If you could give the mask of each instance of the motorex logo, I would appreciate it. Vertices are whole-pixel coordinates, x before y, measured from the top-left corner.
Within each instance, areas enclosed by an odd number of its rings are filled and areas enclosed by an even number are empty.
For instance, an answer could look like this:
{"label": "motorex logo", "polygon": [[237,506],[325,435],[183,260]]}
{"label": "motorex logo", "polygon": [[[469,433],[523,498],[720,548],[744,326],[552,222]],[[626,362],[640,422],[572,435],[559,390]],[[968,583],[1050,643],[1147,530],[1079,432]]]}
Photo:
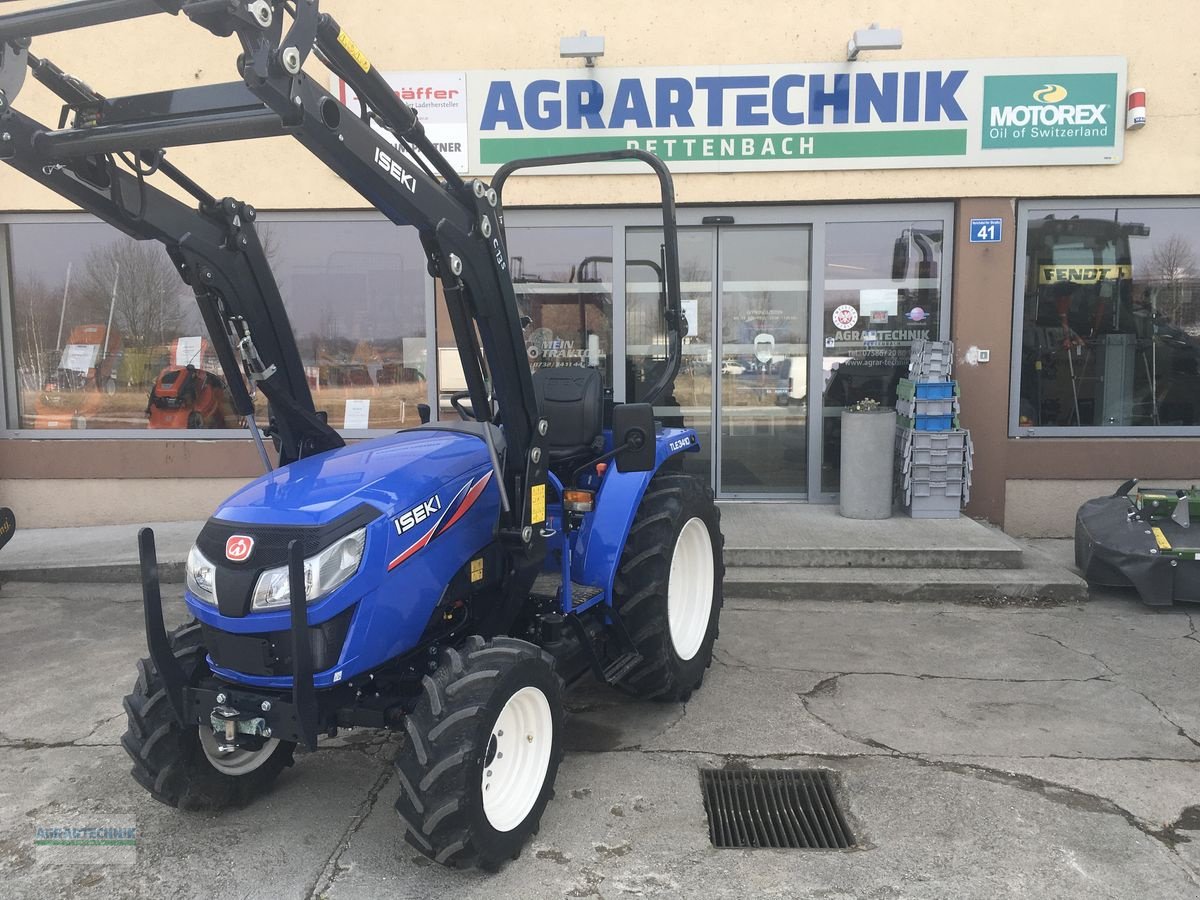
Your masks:
{"label": "motorex logo", "polygon": [[1112,147],[1116,143],[1117,77],[1116,73],[1092,74],[1060,74],[1047,75],[985,76],[982,133],[982,149],[1007,149],[1081,147]]}

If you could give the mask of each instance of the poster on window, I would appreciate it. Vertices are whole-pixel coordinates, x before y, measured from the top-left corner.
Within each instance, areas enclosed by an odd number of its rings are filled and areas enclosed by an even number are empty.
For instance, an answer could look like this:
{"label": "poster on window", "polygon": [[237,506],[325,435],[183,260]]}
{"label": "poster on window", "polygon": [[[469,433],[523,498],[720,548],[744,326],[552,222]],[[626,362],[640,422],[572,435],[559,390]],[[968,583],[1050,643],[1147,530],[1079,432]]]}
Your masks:
{"label": "poster on window", "polygon": [[[466,173],[470,167],[468,132],[466,72],[388,72],[380,72],[398,97],[415,110],[426,134],[439,152],[449,161],[457,172]],[[332,78],[331,90],[341,102],[357,113],[360,108],[358,98],[352,87],[335,74]],[[376,124],[376,128],[394,144],[394,139]]]}

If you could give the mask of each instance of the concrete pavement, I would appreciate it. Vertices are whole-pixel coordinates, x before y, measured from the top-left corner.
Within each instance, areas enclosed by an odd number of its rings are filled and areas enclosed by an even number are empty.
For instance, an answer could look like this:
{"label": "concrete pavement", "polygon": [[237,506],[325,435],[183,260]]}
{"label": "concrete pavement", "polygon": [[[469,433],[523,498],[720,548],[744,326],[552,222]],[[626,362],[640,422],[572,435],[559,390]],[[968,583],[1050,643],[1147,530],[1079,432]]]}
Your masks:
{"label": "concrete pavement", "polygon": [[[247,809],[207,815],[181,813],[153,802],[133,783],[118,739],[125,727],[119,704],[144,649],[137,591],[128,586],[7,584],[0,596],[6,626],[0,632],[0,875],[8,897],[489,898],[493,897],[1154,898],[1200,897],[1200,716],[1193,687],[1200,672],[1200,637],[1189,609],[1148,610],[1131,595],[1106,593],[1086,603],[1023,607],[740,599],[728,601],[715,663],[702,690],[687,704],[639,704],[598,685],[582,686],[569,695],[568,753],[539,834],[524,855],[495,875],[443,871],[406,848],[391,807],[398,790],[389,762],[397,744],[360,731],[341,736],[285,773],[272,793]],[[861,848],[842,852],[715,850],[709,845],[697,774],[699,766],[817,766],[833,770]],[[91,824],[110,816],[132,816],[140,832],[136,865],[43,865],[31,844],[36,825]]]}

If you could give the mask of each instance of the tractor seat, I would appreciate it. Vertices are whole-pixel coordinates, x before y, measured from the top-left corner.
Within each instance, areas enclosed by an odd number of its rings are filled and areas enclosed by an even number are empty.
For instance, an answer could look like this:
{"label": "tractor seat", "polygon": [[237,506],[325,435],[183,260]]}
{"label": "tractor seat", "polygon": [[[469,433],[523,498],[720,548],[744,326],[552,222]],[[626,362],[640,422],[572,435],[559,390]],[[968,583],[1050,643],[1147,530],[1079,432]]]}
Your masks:
{"label": "tractor seat", "polygon": [[540,415],[548,421],[547,447],[551,463],[600,453],[603,441],[603,386],[600,370],[583,367],[540,368],[532,373],[534,389]]}

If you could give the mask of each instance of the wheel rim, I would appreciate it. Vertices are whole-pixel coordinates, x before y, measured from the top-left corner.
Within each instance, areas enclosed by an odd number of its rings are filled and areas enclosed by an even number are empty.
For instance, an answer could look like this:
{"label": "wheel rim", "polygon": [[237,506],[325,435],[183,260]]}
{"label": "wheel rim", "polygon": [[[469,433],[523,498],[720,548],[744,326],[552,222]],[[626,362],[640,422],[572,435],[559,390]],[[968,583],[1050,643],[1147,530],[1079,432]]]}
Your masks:
{"label": "wheel rim", "polygon": [[698,653],[707,632],[711,613],[713,590],[713,570],[712,543],[706,524],[698,517],[694,517],[685,524],[676,541],[670,569],[667,600],[670,637],[676,653],[682,661],[690,660]]}
{"label": "wheel rim", "polygon": [[236,776],[244,775],[254,771],[264,764],[270,757],[279,743],[279,739],[269,738],[259,750],[236,749],[224,752],[220,750],[218,741],[211,728],[201,725],[198,729],[201,744],[207,759],[214,768],[227,775]]}
{"label": "wheel rim", "polygon": [[511,831],[523,822],[533,808],[542,791],[549,766],[553,741],[553,721],[549,703],[542,690],[528,685],[513,694],[505,704],[493,726],[485,754],[481,785],[484,812],[492,827],[501,832]]}

